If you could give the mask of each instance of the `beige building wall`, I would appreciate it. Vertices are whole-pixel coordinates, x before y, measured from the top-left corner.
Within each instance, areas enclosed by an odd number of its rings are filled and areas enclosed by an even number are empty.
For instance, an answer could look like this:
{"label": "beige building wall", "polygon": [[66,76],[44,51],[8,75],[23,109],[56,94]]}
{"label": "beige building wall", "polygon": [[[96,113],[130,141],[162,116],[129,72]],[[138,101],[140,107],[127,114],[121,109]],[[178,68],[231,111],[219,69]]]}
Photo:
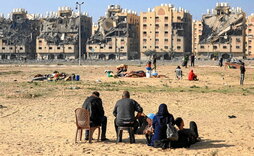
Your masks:
{"label": "beige building wall", "polygon": [[16,45],[18,46],[11,45],[7,45],[6,42],[5,44],[1,38],[0,40],[0,53],[17,53],[22,54],[20,53],[24,54],[26,51],[26,47],[22,45]]}
{"label": "beige building wall", "polygon": [[201,34],[202,36],[203,25],[202,27],[202,23],[203,22],[194,20],[192,24],[192,51],[193,53],[197,53],[198,51],[198,47]]}
{"label": "beige building wall", "polygon": [[37,52],[38,54],[49,53],[74,53],[75,49],[75,46],[77,45],[60,45],[48,44],[46,40],[42,38],[38,38],[36,41]]}
{"label": "beige building wall", "polygon": [[246,54],[250,56],[250,57],[254,57],[254,14],[250,15],[248,18],[247,16],[247,21],[246,36]]}
{"label": "beige building wall", "polygon": [[108,43],[106,44],[92,44],[88,45],[88,53],[89,51],[92,52],[104,53],[108,53],[123,52],[127,52],[127,51],[129,47],[129,41],[127,37],[113,37],[109,39],[108,38]]}
{"label": "beige building wall", "polygon": [[178,10],[170,5],[159,6],[155,7],[152,11],[150,10],[147,12],[140,12],[140,50],[142,54],[147,51],[166,52],[172,52],[170,51],[179,52],[186,52],[191,51],[191,29],[192,17],[187,11],[182,9]]}

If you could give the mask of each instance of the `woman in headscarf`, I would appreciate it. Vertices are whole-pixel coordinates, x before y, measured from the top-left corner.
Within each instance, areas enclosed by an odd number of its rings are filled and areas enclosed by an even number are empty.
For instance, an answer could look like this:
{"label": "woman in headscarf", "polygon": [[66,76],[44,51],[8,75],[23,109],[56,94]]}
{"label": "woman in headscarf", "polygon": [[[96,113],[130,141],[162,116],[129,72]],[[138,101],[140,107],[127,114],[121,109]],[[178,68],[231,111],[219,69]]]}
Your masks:
{"label": "woman in headscarf", "polygon": [[169,141],[167,140],[167,136],[166,132],[167,128],[167,124],[171,124],[174,125],[174,119],[173,115],[168,112],[167,105],[165,104],[161,104],[157,113],[154,117],[153,119],[153,123],[152,125],[154,130],[154,134],[152,138],[151,145],[151,146],[158,147],[167,148]]}

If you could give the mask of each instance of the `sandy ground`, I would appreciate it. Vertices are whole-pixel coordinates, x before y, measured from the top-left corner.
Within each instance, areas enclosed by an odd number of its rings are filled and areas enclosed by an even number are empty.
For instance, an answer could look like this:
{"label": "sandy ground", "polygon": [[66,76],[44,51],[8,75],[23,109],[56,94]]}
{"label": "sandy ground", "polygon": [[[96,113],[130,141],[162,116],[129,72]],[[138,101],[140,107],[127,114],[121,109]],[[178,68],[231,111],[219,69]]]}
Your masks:
{"label": "sandy ground", "polygon": [[[107,69],[115,70],[115,66],[28,66],[2,65],[0,68],[0,105],[5,107],[0,109],[0,155],[209,155],[213,156],[218,155],[254,155],[254,69],[247,69],[245,85],[239,87],[239,69],[228,69],[216,67],[195,67],[194,72],[198,74],[200,81],[190,83],[187,79],[187,73],[190,69],[183,69],[184,75],[184,79],[179,81],[174,78],[175,75],[173,66],[160,66],[157,71],[161,74],[166,74],[169,78],[107,78],[103,71]],[[170,112],[176,117],[181,116],[185,121],[186,128],[188,128],[188,122],[194,120],[198,125],[199,131],[202,141],[193,145],[189,148],[161,150],[146,146],[144,136],[136,136],[137,143],[133,144],[128,144],[128,134],[124,133],[124,143],[115,144],[116,138],[113,123],[114,118],[112,114],[113,108],[116,102],[121,96],[122,91],[126,89],[129,90],[132,98],[139,102],[144,109],[144,113],[156,113],[160,103],[167,103]],[[99,142],[95,141],[91,144],[85,142],[77,144],[73,143],[76,129],[74,114],[74,110],[82,105],[83,101],[94,90],[99,90],[101,94],[106,115],[108,119],[107,137],[111,140],[108,142]],[[56,70],[62,72],[79,74],[82,80],[78,82],[44,82],[28,83],[32,76],[39,73],[44,74],[51,73]],[[144,70],[145,67],[131,66],[129,70]],[[230,119],[228,115],[235,115],[237,118]]]}

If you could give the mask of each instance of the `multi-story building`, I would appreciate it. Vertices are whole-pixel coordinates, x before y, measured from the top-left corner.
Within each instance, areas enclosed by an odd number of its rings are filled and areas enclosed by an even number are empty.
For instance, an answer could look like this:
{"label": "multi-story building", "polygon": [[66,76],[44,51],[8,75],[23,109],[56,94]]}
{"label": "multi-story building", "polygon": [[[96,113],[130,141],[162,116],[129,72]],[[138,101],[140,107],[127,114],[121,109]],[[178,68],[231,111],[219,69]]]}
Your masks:
{"label": "multi-story building", "polygon": [[87,16],[87,14],[81,14],[81,23],[80,23],[79,18],[79,14],[74,12],[68,7],[60,7],[57,13],[53,12],[49,13],[46,18],[42,18],[41,21],[42,21],[40,35],[37,37],[36,44],[37,59],[75,59],[79,57],[79,23],[81,26],[81,39],[82,47],[81,46],[82,53],[82,57],[85,53],[85,44],[87,40],[91,35],[92,31],[92,18]]}
{"label": "multi-story building", "polygon": [[88,56],[92,59],[140,59],[139,44],[139,23],[140,19],[136,12],[127,9],[123,9],[118,5],[109,5],[105,17],[101,17],[98,22],[98,25],[93,27],[98,29],[94,30],[94,35],[88,40],[87,44],[87,48]]}
{"label": "multi-story building", "polygon": [[182,8],[176,9],[173,5],[169,4],[163,4],[160,6],[158,6],[153,9],[148,8],[148,12],[141,12],[140,17],[141,21],[140,22],[140,50],[143,55],[147,53],[152,54],[149,52],[156,52],[156,55],[162,56],[166,59],[169,55],[173,53],[176,55],[183,55],[187,53],[187,52],[191,52],[192,46],[192,15],[190,15],[188,11]]}
{"label": "multi-story building", "polygon": [[248,16],[247,21],[246,37],[246,55],[251,56],[249,57],[254,57],[254,14],[250,14],[252,15]]}
{"label": "multi-story building", "polygon": [[203,26],[202,27],[202,22],[197,20],[193,20],[192,25],[192,51],[193,53],[197,53],[198,51],[198,47],[200,38],[202,34]]}
{"label": "multi-story building", "polygon": [[34,59],[36,50],[35,43],[36,37],[38,36],[39,32],[40,23],[38,19],[34,18],[28,18],[29,15],[25,9],[13,9],[13,10],[9,17],[5,18],[2,14],[0,20],[0,59]]}
{"label": "multi-story building", "polygon": [[203,15],[202,20],[202,34],[199,39],[199,43],[197,49],[198,55],[213,56],[219,56],[223,55],[226,57],[235,57],[244,56],[245,46],[245,26],[246,22],[245,15],[241,8],[232,8],[226,3],[217,3],[216,8],[211,10],[207,10],[207,14]]}

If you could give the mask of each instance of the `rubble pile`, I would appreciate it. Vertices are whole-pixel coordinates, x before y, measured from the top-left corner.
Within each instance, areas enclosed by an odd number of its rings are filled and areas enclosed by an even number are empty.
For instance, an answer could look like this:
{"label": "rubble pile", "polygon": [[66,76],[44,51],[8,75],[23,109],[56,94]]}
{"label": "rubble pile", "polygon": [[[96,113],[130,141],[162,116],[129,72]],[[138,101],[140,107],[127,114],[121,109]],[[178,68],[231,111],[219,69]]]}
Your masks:
{"label": "rubble pile", "polygon": [[106,16],[100,18],[98,22],[98,29],[88,42],[88,44],[95,43],[105,43],[107,42],[106,38],[109,37],[115,36],[128,37],[129,33],[128,32],[133,30],[134,32],[135,26],[133,25],[128,25],[127,21],[126,20],[126,16],[116,16],[117,13],[127,12],[127,10],[123,10],[119,5],[112,5],[108,7],[106,14]]}
{"label": "rubble pile", "polygon": [[226,3],[217,3],[215,10],[207,10],[207,14],[204,15],[202,19],[203,26],[203,30],[202,35],[200,39],[200,43],[202,44],[209,43],[229,43],[232,35],[236,36],[240,36],[243,35],[243,32],[245,28],[245,14],[242,10],[241,8],[232,8]]}

